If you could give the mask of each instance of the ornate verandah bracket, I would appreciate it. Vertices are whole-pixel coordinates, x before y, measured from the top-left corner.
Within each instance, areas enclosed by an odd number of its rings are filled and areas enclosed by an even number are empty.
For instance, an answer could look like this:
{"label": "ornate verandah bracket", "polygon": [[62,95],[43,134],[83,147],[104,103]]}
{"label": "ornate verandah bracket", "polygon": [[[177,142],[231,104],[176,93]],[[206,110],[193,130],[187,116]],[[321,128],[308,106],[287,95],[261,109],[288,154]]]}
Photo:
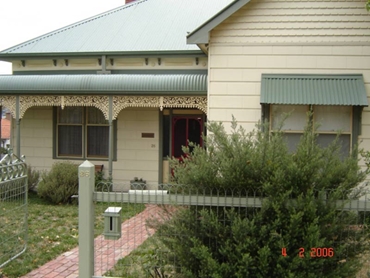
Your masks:
{"label": "ornate verandah bracket", "polygon": [[0,101],[1,101],[1,105],[4,106],[9,109],[9,111],[12,115],[12,117],[16,118],[16,97],[14,96],[1,96]]}
{"label": "ornate verandah bracket", "polygon": [[153,107],[160,108],[161,111],[164,108],[197,108],[207,114],[207,97],[193,96],[189,97],[183,96],[158,96],[154,97],[150,96],[113,96],[113,119],[116,119],[121,110],[130,107]]}
{"label": "ornate verandah bracket", "polygon": [[28,109],[35,106],[59,106],[61,102],[61,96],[21,96],[19,102],[20,100],[20,113],[19,118],[23,118],[24,115],[27,109]]}
{"label": "ornate verandah bracket", "polygon": [[[116,119],[121,110],[130,107],[145,107],[158,108],[161,110],[164,108],[195,108],[207,113],[207,97],[195,96],[113,96],[113,119]],[[67,106],[92,106],[101,110],[107,120],[109,119],[109,96],[91,95],[66,96],[28,95],[28,96],[19,96],[19,118],[21,119],[29,108],[36,106],[58,106],[63,108]],[[16,117],[16,96],[1,96],[0,98],[1,104],[9,109],[13,117]]]}
{"label": "ornate verandah bracket", "polygon": [[207,97],[202,97],[198,96],[184,97],[163,97],[163,107],[166,108],[196,108],[207,114]]}
{"label": "ornate verandah bracket", "polygon": [[[97,108],[102,111],[106,119],[108,119],[109,111],[109,105],[108,96],[97,96],[93,95],[87,96],[63,96],[31,95],[26,96],[20,96],[19,99],[19,118],[23,118],[24,115],[27,110],[28,109],[35,106],[59,106],[63,108],[67,106],[92,106]],[[9,109],[11,113],[14,118],[16,117],[16,96],[1,96],[0,98],[1,104]]]}
{"label": "ornate verandah bracket", "polygon": [[110,119],[109,118],[109,97],[107,96],[99,96],[91,95],[89,96],[63,96],[62,99],[63,103],[62,103],[61,107],[64,108],[64,106],[92,106],[97,108],[102,111],[106,120]]}
{"label": "ornate verandah bracket", "polygon": [[159,98],[161,97],[145,96],[113,96],[113,119],[116,119],[121,110],[122,110],[129,107],[159,107]]}

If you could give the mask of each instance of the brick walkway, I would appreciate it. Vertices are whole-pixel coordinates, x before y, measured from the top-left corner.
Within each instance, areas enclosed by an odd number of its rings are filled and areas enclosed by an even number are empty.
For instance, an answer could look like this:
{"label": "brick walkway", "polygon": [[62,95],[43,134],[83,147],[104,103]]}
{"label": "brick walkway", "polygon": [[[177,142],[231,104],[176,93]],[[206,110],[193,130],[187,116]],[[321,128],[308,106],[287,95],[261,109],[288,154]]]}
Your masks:
{"label": "brick walkway", "polygon": [[[119,259],[127,255],[145,241],[148,237],[155,232],[152,230],[148,230],[145,225],[146,221],[149,217],[154,217],[158,216],[159,207],[152,205],[148,205],[145,210],[134,217],[122,223],[122,237],[118,240],[104,240],[104,236],[99,236],[94,240],[95,254],[95,271],[94,275],[100,276],[113,267]],[[78,247],[77,247],[61,255],[54,260],[49,262],[37,269],[22,277],[65,278],[78,278]]]}

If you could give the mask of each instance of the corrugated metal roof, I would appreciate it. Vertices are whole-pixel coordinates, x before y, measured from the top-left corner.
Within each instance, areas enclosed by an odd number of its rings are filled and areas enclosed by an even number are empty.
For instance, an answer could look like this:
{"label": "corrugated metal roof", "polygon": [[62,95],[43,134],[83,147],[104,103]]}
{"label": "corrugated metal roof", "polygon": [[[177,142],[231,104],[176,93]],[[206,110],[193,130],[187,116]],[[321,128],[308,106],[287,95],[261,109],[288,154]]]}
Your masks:
{"label": "corrugated metal roof", "polygon": [[186,40],[186,35],[229,4],[232,0],[139,0],[110,11],[57,30],[5,50],[0,53],[3,58],[4,54],[37,53],[59,53],[114,52],[161,51],[175,51],[200,50],[196,45],[187,45]]}
{"label": "corrugated metal roof", "polygon": [[367,95],[362,74],[346,75],[307,75],[273,74],[262,74],[261,97],[260,102],[270,104],[294,104],[305,105],[309,104],[316,105],[340,105],[363,106],[368,106]]}
{"label": "corrugated metal roof", "polygon": [[207,74],[103,74],[99,75],[4,75],[0,76],[0,94],[54,94],[58,93],[67,94],[130,94],[163,95],[170,94],[205,95],[207,92]]}

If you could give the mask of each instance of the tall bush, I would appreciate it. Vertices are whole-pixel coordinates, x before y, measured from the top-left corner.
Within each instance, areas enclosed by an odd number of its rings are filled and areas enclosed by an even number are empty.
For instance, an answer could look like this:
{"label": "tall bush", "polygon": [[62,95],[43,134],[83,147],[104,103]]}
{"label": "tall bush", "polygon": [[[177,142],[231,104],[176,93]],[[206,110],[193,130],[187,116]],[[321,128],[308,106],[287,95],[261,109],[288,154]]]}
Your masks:
{"label": "tall bush", "polygon": [[[178,209],[168,221],[152,222],[151,226],[156,228],[162,242],[177,258],[167,264],[173,264],[183,277],[353,277],[360,267],[359,255],[370,248],[364,230],[353,228],[357,220],[356,214],[340,210],[335,201],[351,198],[357,198],[363,193],[359,186],[366,176],[358,167],[357,150],[352,150],[352,156],[342,159],[338,139],[325,148],[319,147],[313,126],[308,124],[295,152],[290,154],[282,132],[270,133],[259,128],[248,134],[233,121],[232,132],[229,136],[222,125],[214,123],[209,124],[208,129],[212,135],[205,139],[206,149],[195,145],[191,154],[188,148],[184,148],[185,155],[181,161],[173,159],[171,163],[176,181],[187,186],[188,190],[218,194],[222,196],[248,193],[266,198],[261,209],[248,210],[244,208],[206,208],[194,207]],[[313,257],[314,248],[326,248],[333,252],[324,258]]]}
{"label": "tall bush", "polygon": [[63,162],[58,162],[53,164],[51,170],[42,174],[41,180],[39,184],[37,189],[38,195],[46,199],[55,204],[67,203],[71,201],[71,196],[78,194],[78,165],[68,161]]}

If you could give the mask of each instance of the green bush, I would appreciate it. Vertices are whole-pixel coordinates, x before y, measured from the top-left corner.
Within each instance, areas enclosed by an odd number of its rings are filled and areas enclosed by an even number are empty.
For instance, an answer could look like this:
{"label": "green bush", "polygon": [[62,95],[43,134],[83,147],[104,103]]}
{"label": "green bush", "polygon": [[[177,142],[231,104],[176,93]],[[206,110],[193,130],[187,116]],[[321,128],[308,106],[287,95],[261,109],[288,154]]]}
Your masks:
{"label": "green bush", "polygon": [[99,171],[95,172],[95,191],[100,192],[111,192],[112,190],[113,185],[112,184],[112,180],[109,178],[105,178],[104,171]]}
{"label": "green bush", "polygon": [[28,191],[34,191],[40,180],[40,175],[41,177],[40,171],[33,169],[31,165],[27,165],[27,175],[28,187]]}
{"label": "green bush", "polygon": [[[368,235],[363,229],[352,229],[350,225],[357,225],[358,218],[356,214],[342,210],[336,204],[337,200],[360,197],[363,192],[359,187],[366,174],[359,169],[356,149],[352,150],[352,155],[345,159],[341,158],[339,142],[335,141],[324,149],[317,144],[317,137],[312,126],[307,126],[295,153],[289,152],[282,132],[271,133],[260,127],[248,134],[233,121],[232,134],[228,135],[221,124],[210,123],[207,130],[213,135],[206,138],[206,149],[195,145],[191,154],[188,148],[184,148],[185,156],[181,161],[174,159],[171,162],[177,182],[186,185],[189,191],[223,196],[227,195],[258,196],[265,197],[262,208],[192,207],[179,209],[169,217],[169,221],[151,221],[150,226],[157,229],[157,233],[161,241],[177,258],[164,264],[170,264],[184,277],[354,277],[361,265],[359,255],[369,250]],[[333,248],[333,257],[311,258],[312,248]],[[304,248],[303,258],[299,257],[300,248]],[[321,198],[326,195],[326,202]]]}
{"label": "green bush", "polygon": [[7,154],[8,153],[8,149],[3,147],[0,147],[0,154]]}
{"label": "green bush", "polygon": [[71,195],[78,195],[78,165],[68,161],[66,162],[58,162],[53,164],[51,170],[47,172],[42,173],[41,180],[37,188],[38,195],[41,197],[46,199],[55,204],[68,203],[71,201]]}

